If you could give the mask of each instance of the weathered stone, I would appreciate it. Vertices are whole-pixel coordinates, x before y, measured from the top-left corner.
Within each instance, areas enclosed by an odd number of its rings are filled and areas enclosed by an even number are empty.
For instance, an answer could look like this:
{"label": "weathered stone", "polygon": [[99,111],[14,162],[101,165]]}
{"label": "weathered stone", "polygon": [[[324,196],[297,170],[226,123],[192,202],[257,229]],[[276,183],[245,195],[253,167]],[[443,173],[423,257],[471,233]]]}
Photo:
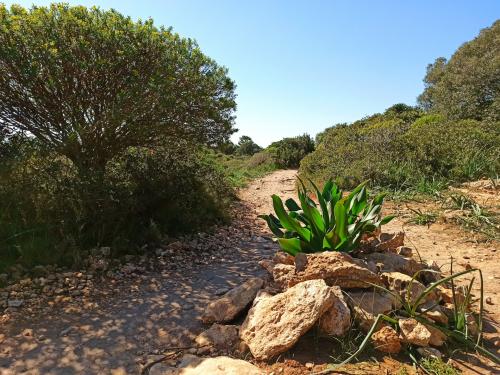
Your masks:
{"label": "weathered stone", "polygon": [[340,288],[336,286],[331,287],[335,297],[332,306],[319,318],[319,328],[322,333],[331,336],[335,336],[339,337],[344,336],[349,329],[351,324],[351,315],[349,307],[345,301]]}
{"label": "weathered stone", "polygon": [[18,299],[11,299],[7,301],[7,303],[8,307],[13,308],[18,308],[22,306],[24,302],[24,300]]}
{"label": "weathered stone", "polygon": [[402,341],[412,344],[423,347],[429,346],[430,341],[431,337],[431,333],[426,326],[420,323],[416,320],[412,318],[405,319],[401,319],[398,321],[401,332]]}
{"label": "weathered stone", "polygon": [[298,253],[295,257],[294,259],[295,269],[296,272],[300,272],[304,271],[307,265],[308,261],[306,254],[302,253]]}
{"label": "weathered stone", "polygon": [[260,260],[258,263],[261,267],[265,269],[268,273],[272,275],[273,274],[273,270],[276,264],[272,261],[267,259],[263,259],[265,260]]}
{"label": "weathered stone", "polygon": [[440,323],[447,325],[449,320],[448,316],[444,313],[442,307],[438,305],[433,301],[428,301],[418,307],[419,312],[423,312],[423,314],[426,318],[430,319],[435,322]]}
{"label": "weathered stone", "polygon": [[173,374],[178,375],[208,375],[206,374],[215,375],[261,375],[265,374],[262,370],[250,363],[240,359],[235,359],[223,356],[211,358],[203,358],[192,356],[185,356],[179,366],[178,371]]}
{"label": "weathered stone", "polygon": [[[382,278],[389,289],[390,290],[400,295],[404,301],[408,296],[408,290],[411,303],[416,302],[417,298],[422,294],[426,287],[418,281],[407,275],[399,272],[386,272],[381,274]],[[423,303],[424,299],[420,302]]]}
{"label": "weathered stone", "polygon": [[365,260],[374,262],[378,266],[382,272],[400,272],[410,276],[412,276],[423,268],[423,265],[419,263],[415,260],[411,258],[407,258],[397,254],[389,252],[377,253],[378,252],[365,255]]}
{"label": "weathered stone", "polygon": [[420,347],[422,348],[417,348],[417,352],[424,358],[434,358],[441,359],[442,357],[442,353],[438,350],[434,348],[430,347]]}
{"label": "weathered stone", "polygon": [[202,318],[204,323],[223,322],[228,322],[232,320],[253,301],[258,291],[263,286],[263,280],[259,278],[250,278],[244,283],[228,292],[220,298],[212,302],[208,305]]}
{"label": "weathered stone", "polygon": [[446,339],[446,335],[440,330],[428,324],[424,326],[427,328],[431,335],[429,340],[429,344],[433,346],[437,346],[437,347],[441,346],[445,343]]}
{"label": "weathered stone", "polygon": [[213,348],[216,350],[223,351],[229,353],[231,353],[238,349],[239,340],[238,329],[240,327],[233,325],[225,325],[213,324],[211,328],[203,332],[194,339],[198,347],[208,347]]}
{"label": "weathered stone", "polygon": [[317,321],[333,304],[335,297],[333,290],[322,280],[309,280],[296,285],[281,293],[271,297],[265,298],[251,308],[240,330],[240,337],[248,346],[254,357],[258,359],[268,359],[286,351],[294,345],[302,335],[310,329]]}
{"label": "weathered stone", "polygon": [[149,369],[148,375],[175,375],[178,373],[178,369],[163,362],[160,362],[153,364]]}
{"label": "weathered stone", "polygon": [[[450,304],[454,304],[455,303],[453,295],[453,290],[442,285],[438,285],[436,289],[437,291],[438,296],[442,299],[444,303]],[[456,287],[455,290],[455,296],[456,302],[459,306],[463,304],[465,300],[465,296],[464,295],[458,287]]]}
{"label": "weathered stone", "polygon": [[252,306],[254,306],[258,303],[263,299],[271,297],[274,295],[267,290],[262,289],[258,291],[256,296],[253,301]]}
{"label": "weathered stone", "polygon": [[399,247],[404,245],[404,232],[399,232],[395,234],[381,233],[379,236],[379,244],[376,245],[375,248],[378,251],[394,251]]}
{"label": "weathered stone", "polygon": [[279,264],[294,265],[295,259],[294,261],[294,257],[282,251],[279,251],[274,255],[273,260],[274,263]]}
{"label": "weathered stone", "polygon": [[406,246],[400,246],[397,248],[396,249],[395,253],[404,257],[412,257],[413,252],[411,248]]}
{"label": "weathered stone", "polygon": [[368,331],[373,324],[378,314],[384,314],[389,312],[394,309],[394,304],[397,303],[390,294],[384,294],[373,291],[353,291],[351,292],[347,292],[347,302],[353,311],[355,320],[364,331]]}
{"label": "weathered stone", "polygon": [[399,353],[401,349],[401,341],[397,333],[393,328],[388,326],[384,326],[376,332],[371,337],[374,348],[382,352],[387,353]]}
{"label": "weathered stone", "polygon": [[355,260],[349,255],[345,253],[329,251],[318,253],[307,255],[307,264],[304,271],[296,273],[289,282],[287,286],[292,286],[306,280],[323,279],[330,286],[336,285],[342,288],[367,288],[371,287],[370,283],[375,284],[382,284],[379,276],[365,267],[361,266],[360,260]]}
{"label": "weathered stone", "polygon": [[295,274],[295,267],[294,265],[290,265],[284,264],[279,263],[274,266],[273,271],[273,278],[276,283],[283,289],[286,289]]}

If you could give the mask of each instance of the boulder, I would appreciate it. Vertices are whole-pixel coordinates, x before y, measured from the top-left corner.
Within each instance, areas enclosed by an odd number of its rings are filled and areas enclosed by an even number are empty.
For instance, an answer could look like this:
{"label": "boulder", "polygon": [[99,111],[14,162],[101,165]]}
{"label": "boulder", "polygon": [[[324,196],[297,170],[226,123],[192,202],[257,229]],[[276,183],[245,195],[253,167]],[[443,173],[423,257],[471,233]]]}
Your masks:
{"label": "boulder", "polygon": [[341,337],[344,336],[351,326],[351,313],[349,308],[343,297],[341,289],[336,286],[331,287],[335,297],[332,305],[321,317],[318,323],[320,331],[325,335]]}
{"label": "boulder", "polygon": [[263,280],[259,278],[250,278],[243,284],[231,290],[218,299],[212,302],[208,305],[202,318],[204,323],[218,323],[231,321],[252,302],[256,295],[263,285]]}
{"label": "boulder", "polygon": [[322,280],[310,280],[298,284],[281,293],[271,297],[264,298],[251,308],[245,320],[240,329],[240,337],[248,346],[254,357],[260,360],[272,358],[292,347],[303,334],[307,332],[332,305],[336,298],[333,290]]}
{"label": "boulder", "polygon": [[375,349],[385,353],[399,353],[401,349],[401,341],[397,333],[393,328],[388,326],[384,326],[376,332],[371,337],[373,345]]}
{"label": "boulder", "polygon": [[329,251],[318,253],[307,255],[307,263],[304,270],[300,272],[296,272],[290,279],[288,283],[289,287],[307,280],[322,279],[330,286],[336,285],[342,288],[368,288],[372,286],[368,283],[377,284],[382,284],[378,275],[368,269],[361,260],[355,260],[349,255],[345,253]]}
{"label": "boulder", "polygon": [[209,329],[203,332],[194,339],[198,347],[206,347],[213,348],[216,350],[222,351],[230,353],[238,349],[239,339],[238,329],[239,327],[235,325],[227,325],[213,324]]}
{"label": "boulder", "polygon": [[400,296],[401,296],[403,300],[407,299],[408,292],[409,290],[410,299],[413,304],[416,300],[422,293],[425,289],[425,286],[418,281],[407,275],[399,272],[386,272],[381,274],[382,278],[389,290],[394,292]]}
{"label": "boulder", "polygon": [[377,291],[348,291],[346,301],[352,309],[354,314],[354,318],[365,332],[369,330],[373,324],[378,314],[385,314],[391,311],[397,303],[391,295],[386,293],[381,293]]}
{"label": "boulder", "polygon": [[206,374],[215,375],[264,375],[265,373],[257,367],[250,363],[240,359],[235,359],[224,356],[220,356],[212,358],[202,358],[190,355],[186,355],[182,360],[175,375],[208,375]]}
{"label": "boulder", "polygon": [[395,252],[397,248],[404,245],[404,232],[399,232],[395,234],[383,233],[379,234],[379,243],[375,247],[376,251],[390,251]]}
{"label": "boulder", "polygon": [[388,252],[379,253],[375,252],[364,256],[365,260],[374,262],[377,266],[382,272],[400,272],[410,276],[412,276],[417,272],[423,269],[423,265],[415,260],[411,258],[404,257],[400,255],[394,253]]}
{"label": "boulder", "polygon": [[420,323],[416,320],[412,318],[407,318],[405,319],[401,319],[398,321],[401,332],[401,337],[403,341],[407,343],[412,344],[423,347],[429,346],[430,341],[431,337],[431,333],[426,326]]}

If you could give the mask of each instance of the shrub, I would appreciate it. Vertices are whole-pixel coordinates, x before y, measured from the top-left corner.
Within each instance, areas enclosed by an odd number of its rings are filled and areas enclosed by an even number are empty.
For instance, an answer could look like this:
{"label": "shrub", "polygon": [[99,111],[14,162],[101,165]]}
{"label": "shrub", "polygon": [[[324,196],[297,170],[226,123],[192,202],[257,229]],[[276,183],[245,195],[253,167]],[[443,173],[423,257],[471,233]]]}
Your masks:
{"label": "shrub", "polygon": [[[226,182],[223,171],[205,151],[197,151],[184,142],[171,142],[167,145],[155,148],[131,147],[108,163],[102,183],[96,191],[84,186],[90,182],[81,179],[74,165],[64,157],[51,154],[37,154],[17,162],[4,172],[0,181],[0,259],[15,258],[26,265],[38,263],[55,263],[71,264],[79,261],[81,250],[96,246],[112,246],[116,253],[123,251],[132,251],[139,245],[158,239],[153,236],[159,233],[172,235],[198,230],[226,218],[224,209],[231,196],[231,188]],[[88,206],[94,207],[92,213],[87,210]]]}
{"label": "shrub", "polygon": [[249,156],[253,155],[258,152],[262,150],[262,148],[258,145],[248,136],[244,135],[240,137],[236,151],[238,155]]}
{"label": "shrub", "polygon": [[298,168],[302,159],[308,154],[314,151],[314,142],[308,134],[303,134],[305,135],[289,138],[285,138],[277,142],[272,143],[267,150],[272,153],[277,165],[282,168]]}
{"label": "shrub", "polygon": [[341,185],[350,189],[368,178],[372,184],[398,190],[415,189],[430,184],[443,186],[452,181],[458,182],[493,175],[499,171],[500,123],[492,124],[470,120],[452,121],[438,115],[425,115],[421,112],[410,107],[402,108],[393,106],[383,114],[377,114],[355,122],[351,125],[332,128],[326,131],[315,151],[304,158],[301,164],[300,176],[320,182],[333,178]]}
{"label": "shrub", "polygon": [[342,191],[330,179],[323,188],[322,192],[313,184],[320,207],[311,198],[303,184],[298,194],[300,205],[290,198],[285,203],[288,210],[287,213],[282,201],[276,194],[272,196],[274,209],[277,216],[272,215],[262,215],[261,218],[265,219],[272,232],[278,237],[278,241],[282,250],[294,256],[300,252],[305,253],[317,252],[326,250],[347,251],[354,251],[358,246],[364,233],[372,233],[382,225],[387,223],[394,217],[388,216],[382,219],[380,216],[384,195],[380,193],[369,202],[366,188],[364,183],[360,185],[347,196],[342,199]]}

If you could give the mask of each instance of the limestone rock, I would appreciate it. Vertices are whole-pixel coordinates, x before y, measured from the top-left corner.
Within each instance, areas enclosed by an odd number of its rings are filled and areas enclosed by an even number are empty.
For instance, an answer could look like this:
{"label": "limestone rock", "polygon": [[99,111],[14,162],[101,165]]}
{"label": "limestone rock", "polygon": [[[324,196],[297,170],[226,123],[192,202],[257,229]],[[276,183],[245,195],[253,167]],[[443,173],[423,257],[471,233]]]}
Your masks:
{"label": "limestone rock", "polygon": [[413,252],[411,248],[406,246],[399,246],[398,248],[397,246],[395,253],[404,257],[412,257]]}
{"label": "limestone rock", "polygon": [[303,272],[296,272],[294,276],[289,281],[288,285],[292,286],[307,280],[322,279],[330,286],[336,285],[342,288],[368,288],[372,286],[367,283],[381,284],[379,276],[367,268],[362,266],[361,260],[355,260],[349,255],[345,253],[329,251],[318,253],[307,255],[307,264]]}
{"label": "limestone rock", "polygon": [[401,341],[397,333],[393,328],[388,326],[384,326],[372,335],[371,339],[375,348],[380,351],[386,353],[399,353],[401,349]]}
{"label": "limestone rock", "polygon": [[446,339],[446,335],[440,330],[429,325],[425,325],[426,329],[427,328],[431,335],[429,341],[430,345],[439,347],[443,345],[445,343]]}
{"label": "limestone rock", "polygon": [[423,269],[423,265],[419,263],[415,260],[411,258],[407,258],[397,254],[389,252],[377,253],[366,254],[365,260],[374,262],[379,267],[382,272],[400,272],[410,276],[413,276],[417,272]]}
{"label": "limestone rock", "polygon": [[377,291],[353,291],[351,292],[347,292],[348,297],[346,298],[347,302],[352,309],[354,314],[354,318],[359,324],[364,331],[368,331],[373,324],[378,314],[384,314],[389,312],[393,309],[396,302],[393,297],[388,294],[383,294]]}
{"label": "limestone rock", "polygon": [[261,267],[265,269],[268,273],[272,275],[273,274],[273,270],[276,264],[272,261],[267,259],[263,260],[260,260],[258,263]]}
{"label": "limestone rock", "polygon": [[319,328],[322,333],[331,336],[335,336],[339,337],[344,336],[349,329],[351,324],[351,313],[349,308],[343,297],[341,289],[336,286],[331,287],[335,297],[332,305],[321,317],[319,321]]}
{"label": "limestone rock", "polygon": [[295,274],[295,266],[291,265],[283,264],[279,263],[274,266],[273,271],[273,278],[276,283],[283,289],[287,288],[289,283],[292,279]]}
{"label": "limestone rock", "polygon": [[427,318],[435,322],[447,325],[449,320],[448,316],[443,312],[442,306],[436,304],[432,301],[428,301],[418,307],[419,312],[423,312],[423,315]]}
{"label": "limestone rock", "polygon": [[412,318],[405,319],[401,319],[398,321],[401,332],[401,336],[403,340],[408,343],[423,347],[429,346],[430,341],[431,337],[431,333],[426,326],[420,323],[416,320]]}
{"label": "limestone rock", "polygon": [[204,323],[223,322],[228,322],[232,320],[253,301],[258,291],[263,285],[263,280],[259,278],[250,278],[243,284],[231,290],[218,299],[210,303],[207,307],[205,313],[202,318]]}
{"label": "limestone rock", "polygon": [[248,346],[254,357],[258,359],[268,359],[286,351],[294,345],[304,333],[306,333],[333,304],[335,297],[333,290],[322,280],[309,280],[296,285],[282,293],[261,300],[251,308],[245,320],[240,329],[240,337]]}
{"label": "limestone rock", "polygon": [[[444,303],[449,304],[454,304],[453,292],[451,288],[448,288],[442,285],[438,285],[436,289],[437,289],[438,296],[442,299]],[[455,289],[455,297],[457,304],[461,305],[465,301],[465,297],[463,293],[457,286]]]}
{"label": "limestone rock", "polygon": [[236,350],[238,346],[239,342],[238,326],[232,325],[227,325],[213,324],[209,329],[203,332],[195,338],[196,344],[200,347],[211,347],[217,350],[221,350],[230,353]]}
{"label": "limestone rock", "polygon": [[395,252],[397,248],[404,245],[404,232],[399,232],[395,234],[381,233],[379,236],[379,244],[376,245],[375,248],[378,251],[391,251]]}
{"label": "limestone rock", "polygon": [[215,375],[264,375],[264,372],[257,367],[250,363],[240,359],[235,359],[228,357],[222,356],[211,358],[202,358],[194,356],[185,356],[182,361],[175,375],[208,375],[206,374]]}
{"label": "limestone rock", "polygon": [[390,290],[400,295],[404,301],[406,300],[408,291],[409,289],[410,299],[413,304],[416,300],[422,293],[425,289],[425,286],[418,281],[407,275],[399,272],[386,272],[381,275],[387,286]]}
{"label": "limestone rock", "polygon": [[294,257],[282,251],[279,251],[274,255],[273,260],[274,263],[279,264],[294,265],[295,263]]}

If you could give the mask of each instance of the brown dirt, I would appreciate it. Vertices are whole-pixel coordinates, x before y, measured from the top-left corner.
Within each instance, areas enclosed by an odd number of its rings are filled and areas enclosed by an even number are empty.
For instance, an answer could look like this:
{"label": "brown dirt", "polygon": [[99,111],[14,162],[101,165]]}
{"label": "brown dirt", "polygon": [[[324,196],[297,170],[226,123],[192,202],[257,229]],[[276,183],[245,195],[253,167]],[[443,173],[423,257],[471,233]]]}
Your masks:
{"label": "brown dirt", "polygon": [[[235,223],[226,230],[231,237],[237,239],[199,262],[187,261],[175,268],[149,270],[136,277],[119,280],[100,278],[100,291],[86,308],[77,301],[47,306],[42,312],[28,313],[24,312],[8,317],[0,328],[0,375],[27,374],[138,374],[149,355],[164,353],[173,346],[191,345],[193,338],[205,328],[200,318],[208,301],[215,298],[217,289],[235,286],[252,276],[264,274],[256,262],[272,255],[278,247],[263,236],[268,234],[264,222],[255,215],[272,212],[270,194],[277,194],[283,198],[295,196],[295,170],[285,170],[276,172],[254,182],[240,192],[241,202],[235,209]],[[499,317],[499,274],[496,269],[499,259],[498,244],[475,243],[459,227],[447,224],[434,224],[429,227],[406,224],[404,207],[389,203],[388,211],[401,211],[404,215],[386,227],[386,231],[405,230],[410,246],[417,248],[424,259],[432,259],[445,266],[452,254],[462,268],[468,262],[483,269],[487,297],[491,297],[492,305],[486,305],[492,322]],[[314,371],[321,370],[331,360],[328,345],[307,336],[294,349],[272,364],[261,364],[261,367],[277,374],[307,374],[313,372],[305,365],[310,362],[314,364]],[[378,364],[371,361],[347,367],[336,373],[353,374],[394,374],[403,365],[399,360],[378,356]],[[465,373],[480,374],[491,374],[499,370],[483,359],[474,356],[457,359]],[[495,327],[490,326],[490,338],[497,335]],[[493,198],[498,202],[498,194]],[[468,362],[472,363],[467,371]]]}

